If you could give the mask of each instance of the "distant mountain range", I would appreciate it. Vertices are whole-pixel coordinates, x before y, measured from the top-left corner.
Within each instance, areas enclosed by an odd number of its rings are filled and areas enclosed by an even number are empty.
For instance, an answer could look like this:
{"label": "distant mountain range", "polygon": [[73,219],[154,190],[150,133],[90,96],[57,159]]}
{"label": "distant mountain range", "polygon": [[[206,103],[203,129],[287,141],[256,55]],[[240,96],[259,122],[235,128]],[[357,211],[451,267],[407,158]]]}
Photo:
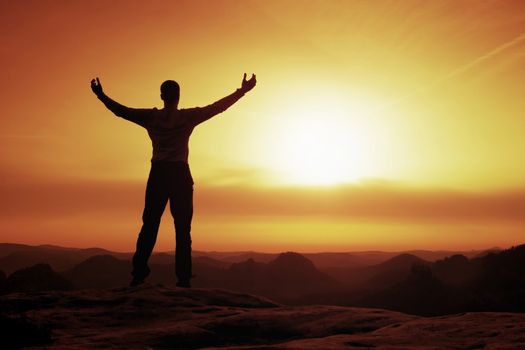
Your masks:
{"label": "distant mountain range", "polygon": [[[285,304],[327,304],[353,306],[377,307],[424,315],[436,315],[453,312],[472,311],[525,311],[525,261],[525,245],[506,250],[470,251],[465,254],[421,251],[396,253],[386,252],[301,254],[293,252],[274,254],[251,252],[230,253],[210,252],[195,252],[193,260],[195,278],[191,281],[194,287],[227,289],[240,292],[260,295]],[[102,289],[126,286],[130,279],[131,253],[118,253],[98,248],[81,249],[52,246],[31,246],[4,243],[0,245],[0,289],[3,293],[33,291],[79,289]],[[150,260],[151,273],[148,283],[170,285],[175,283],[173,253],[155,253]]]}
{"label": "distant mountain range", "polygon": [[[10,243],[0,243],[0,269],[7,273],[42,262],[49,263],[56,271],[63,271],[71,268],[89,257],[97,255],[110,255],[120,259],[127,260],[131,259],[133,252],[115,252],[100,248],[70,248],[52,245],[39,245],[35,246]],[[487,250],[453,251],[436,251],[418,250],[395,252],[369,251],[359,252],[338,252],[300,253],[315,264],[317,268],[325,270],[330,269],[363,267],[375,265],[401,254],[410,254],[428,261],[434,261],[458,254],[470,258],[501,250],[498,247]],[[267,263],[278,257],[279,253],[241,252],[217,252],[193,251],[193,257],[206,257],[223,264],[229,264],[241,262],[251,259],[257,262]],[[174,252],[157,252],[152,255],[150,262],[155,263],[167,264],[174,262]]]}

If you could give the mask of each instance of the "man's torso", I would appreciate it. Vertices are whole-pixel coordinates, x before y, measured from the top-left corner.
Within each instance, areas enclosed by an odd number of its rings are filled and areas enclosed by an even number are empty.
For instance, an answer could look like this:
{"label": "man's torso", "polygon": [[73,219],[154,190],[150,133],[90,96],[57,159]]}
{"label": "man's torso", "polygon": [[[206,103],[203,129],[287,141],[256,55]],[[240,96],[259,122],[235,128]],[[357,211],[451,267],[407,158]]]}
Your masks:
{"label": "man's torso", "polygon": [[195,126],[190,119],[190,113],[186,110],[164,109],[160,109],[153,108],[146,128],[152,142],[153,150],[152,161],[177,161],[188,162],[189,149],[188,145],[191,134]]}

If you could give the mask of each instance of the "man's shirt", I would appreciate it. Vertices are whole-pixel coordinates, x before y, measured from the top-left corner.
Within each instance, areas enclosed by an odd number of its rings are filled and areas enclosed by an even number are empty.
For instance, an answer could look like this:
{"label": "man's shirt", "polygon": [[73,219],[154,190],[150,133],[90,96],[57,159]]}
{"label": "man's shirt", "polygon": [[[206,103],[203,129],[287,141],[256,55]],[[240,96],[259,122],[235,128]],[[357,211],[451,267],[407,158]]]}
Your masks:
{"label": "man's shirt", "polygon": [[159,109],[155,108],[149,109],[139,109],[126,107],[114,101],[106,95],[100,96],[99,99],[116,115],[144,127],[147,131],[152,142],[153,150],[152,161],[180,161],[188,163],[189,149],[189,139],[194,128],[199,124],[224,111],[232,105],[245,94],[239,89],[237,91],[208,106],[202,107],[183,109]]}

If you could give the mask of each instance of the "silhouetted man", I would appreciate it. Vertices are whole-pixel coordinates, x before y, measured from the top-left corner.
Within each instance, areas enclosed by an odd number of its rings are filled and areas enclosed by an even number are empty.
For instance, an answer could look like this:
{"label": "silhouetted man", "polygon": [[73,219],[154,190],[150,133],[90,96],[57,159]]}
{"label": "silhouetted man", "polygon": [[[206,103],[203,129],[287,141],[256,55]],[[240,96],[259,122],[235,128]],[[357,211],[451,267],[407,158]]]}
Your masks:
{"label": "silhouetted man", "polygon": [[193,212],[193,182],[188,163],[188,140],[195,126],[226,110],[257,84],[255,74],[248,81],[244,73],[241,87],[231,94],[210,105],[200,108],[178,109],[180,90],[178,83],[170,79],[161,84],[160,91],[165,108],[138,109],[126,107],[109,98],[103,91],[99,78],[91,80],[91,89],[110,111],[116,115],[144,127],[147,131],[152,142],[153,152],[150,171],[146,189],[144,212],[142,218],[143,224],[137,240],[136,251],[133,257],[133,265],[131,286],[142,284],[151,271],[147,263],[155,244],[161,217],[169,199],[171,213],[174,219],[176,234],[176,264],[177,286],[189,288],[192,274],[191,247],[191,223]]}

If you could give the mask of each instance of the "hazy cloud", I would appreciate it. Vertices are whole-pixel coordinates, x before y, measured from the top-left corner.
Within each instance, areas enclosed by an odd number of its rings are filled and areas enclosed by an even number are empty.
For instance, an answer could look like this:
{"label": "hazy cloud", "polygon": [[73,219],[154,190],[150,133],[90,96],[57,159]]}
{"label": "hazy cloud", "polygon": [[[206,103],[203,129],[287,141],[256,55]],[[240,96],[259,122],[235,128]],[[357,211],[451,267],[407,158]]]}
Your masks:
{"label": "hazy cloud", "polygon": [[[467,192],[436,190],[420,190],[395,186],[381,185],[348,186],[329,188],[267,188],[242,186],[202,187],[197,184],[195,188],[195,204],[200,215],[234,217],[254,216],[269,217],[327,217],[355,220],[372,220],[380,222],[416,222],[465,223],[502,222],[525,223],[525,189],[488,192]],[[142,210],[144,191],[144,184],[131,182],[125,183],[110,182],[54,183],[43,183],[21,184],[0,187],[0,194],[4,199],[0,204],[1,217],[21,216],[28,220],[42,216],[61,216],[87,212],[128,212],[134,215]]]}

